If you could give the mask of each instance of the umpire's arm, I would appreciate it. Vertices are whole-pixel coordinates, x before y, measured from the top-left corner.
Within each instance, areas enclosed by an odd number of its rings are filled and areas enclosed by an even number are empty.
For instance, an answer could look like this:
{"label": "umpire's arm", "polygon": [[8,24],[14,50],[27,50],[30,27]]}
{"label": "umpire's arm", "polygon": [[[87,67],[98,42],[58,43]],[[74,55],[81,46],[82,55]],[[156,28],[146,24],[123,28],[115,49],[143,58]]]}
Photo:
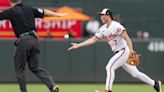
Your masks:
{"label": "umpire's arm", "polygon": [[44,15],[47,16],[53,16],[51,17],[55,16],[58,17],[67,16],[69,14],[63,13],[57,13],[47,9],[44,9]]}
{"label": "umpire's arm", "polygon": [[4,10],[6,11],[0,11],[0,20],[9,19],[10,15],[9,17],[9,10]]}

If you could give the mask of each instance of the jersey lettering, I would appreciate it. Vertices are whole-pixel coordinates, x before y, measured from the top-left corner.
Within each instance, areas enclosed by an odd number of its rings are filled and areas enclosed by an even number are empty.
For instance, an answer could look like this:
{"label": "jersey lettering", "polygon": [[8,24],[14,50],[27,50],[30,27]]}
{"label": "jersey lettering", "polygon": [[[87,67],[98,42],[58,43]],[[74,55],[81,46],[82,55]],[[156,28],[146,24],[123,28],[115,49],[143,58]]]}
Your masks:
{"label": "jersey lettering", "polygon": [[106,41],[110,41],[116,38],[116,35],[115,34],[111,34],[105,37]]}

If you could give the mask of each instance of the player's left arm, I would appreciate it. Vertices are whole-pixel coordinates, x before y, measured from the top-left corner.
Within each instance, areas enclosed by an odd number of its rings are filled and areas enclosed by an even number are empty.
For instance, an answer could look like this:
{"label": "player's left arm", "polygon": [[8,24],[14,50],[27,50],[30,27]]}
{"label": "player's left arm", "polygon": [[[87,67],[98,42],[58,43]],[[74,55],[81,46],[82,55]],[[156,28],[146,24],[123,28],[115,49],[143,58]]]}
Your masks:
{"label": "player's left arm", "polygon": [[121,35],[123,38],[123,40],[124,38],[127,43],[128,47],[129,47],[130,51],[134,52],[133,47],[132,41],[131,40],[127,32],[124,30],[121,34]]}
{"label": "player's left arm", "polygon": [[133,47],[132,42],[126,31],[123,31],[123,33],[121,35],[126,41],[130,50],[129,57],[127,63],[131,65],[137,66],[141,63],[139,61],[139,57],[140,55],[133,50]]}
{"label": "player's left arm", "polygon": [[54,16],[59,17],[67,16],[69,14],[65,13],[60,13],[54,12],[50,10],[46,9],[44,9],[44,16],[56,17]]}

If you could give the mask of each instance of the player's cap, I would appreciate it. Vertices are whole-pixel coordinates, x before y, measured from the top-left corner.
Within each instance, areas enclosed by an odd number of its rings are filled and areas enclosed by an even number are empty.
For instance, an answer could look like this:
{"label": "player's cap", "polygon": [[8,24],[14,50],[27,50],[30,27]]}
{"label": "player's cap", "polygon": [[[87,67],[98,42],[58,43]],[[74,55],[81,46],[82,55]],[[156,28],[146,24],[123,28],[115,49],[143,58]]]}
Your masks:
{"label": "player's cap", "polygon": [[101,12],[96,12],[100,15],[110,15],[111,19],[113,20],[114,19],[113,16],[112,11],[109,9],[108,8],[104,8],[104,10],[103,8]]}
{"label": "player's cap", "polygon": [[111,15],[112,13],[108,8],[104,8],[101,12],[96,12],[100,15]]}

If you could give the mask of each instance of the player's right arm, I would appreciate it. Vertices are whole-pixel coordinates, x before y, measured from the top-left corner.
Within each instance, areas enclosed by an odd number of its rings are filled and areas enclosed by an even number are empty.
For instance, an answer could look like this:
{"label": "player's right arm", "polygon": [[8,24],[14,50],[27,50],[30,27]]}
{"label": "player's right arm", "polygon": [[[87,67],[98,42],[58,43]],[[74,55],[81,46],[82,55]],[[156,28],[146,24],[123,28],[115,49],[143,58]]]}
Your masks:
{"label": "player's right arm", "polygon": [[93,36],[93,37],[85,41],[78,44],[76,43],[71,43],[72,46],[69,48],[68,47],[68,51],[82,47],[91,45],[95,43],[100,39],[95,36]]}
{"label": "player's right arm", "polygon": [[68,51],[82,47],[91,45],[95,43],[100,39],[104,37],[103,33],[106,31],[103,30],[103,26],[101,27],[100,27],[98,31],[97,31],[93,37],[85,41],[78,44],[76,43],[71,43],[72,46],[69,48],[68,47]]}

